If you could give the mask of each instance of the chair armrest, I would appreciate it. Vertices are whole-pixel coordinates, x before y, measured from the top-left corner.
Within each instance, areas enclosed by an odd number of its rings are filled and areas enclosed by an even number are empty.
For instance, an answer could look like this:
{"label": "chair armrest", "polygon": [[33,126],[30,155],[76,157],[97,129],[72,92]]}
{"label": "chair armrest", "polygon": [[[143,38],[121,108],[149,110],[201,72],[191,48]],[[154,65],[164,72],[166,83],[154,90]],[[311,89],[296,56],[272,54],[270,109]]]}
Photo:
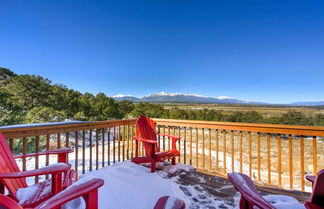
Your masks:
{"label": "chair armrest", "polygon": [[159,134],[157,133],[158,136],[164,136],[177,140],[181,139],[180,138],[180,137],[166,134]]}
{"label": "chair armrest", "polygon": [[142,142],[147,143],[153,144],[157,144],[157,141],[153,140],[145,139],[135,136],[134,139],[135,139]]}
{"label": "chair armrest", "polygon": [[87,198],[83,198],[87,201],[86,205],[88,205],[89,209],[96,208],[97,208],[94,204],[98,205],[98,188],[102,186],[105,182],[101,179],[97,179],[95,178],[89,180],[86,176],[83,180],[81,177],[81,179],[64,190],[45,201],[36,207],[34,208],[37,209],[44,209],[57,208],[57,207],[62,205],[65,203],[82,196]]}
{"label": "chair armrest", "polygon": [[316,176],[311,175],[307,175],[306,174],[305,179],[309,181],[313,184],[315,182]]}
{"label": "chair armrest", "polygon": [[321,206],[311,202],[305,202],[304,205],[306,208],[307,209],[323,209],[323,206]]}
{"label": "chair armrest", "polygon": [[56,163],[58,164],[53,164],[49,166],[38,169],[27,171],[20,172],[2,173],[0,175],[0,179],[13,178],[22,178],[34,176],[49,174],[55,174],[65,172],[71,169],[71,165],[70,165],[63,163]]}
{"label": "chair armrest", "polygon": [[13,157],[18,158],[30,157],[44,155],[61,154],[63,154],[72,153],[74,150],[70,148],[61,148],[63,149],[58,149],[47,151],[37,153],[33,153],[24,155],[19,155]]}

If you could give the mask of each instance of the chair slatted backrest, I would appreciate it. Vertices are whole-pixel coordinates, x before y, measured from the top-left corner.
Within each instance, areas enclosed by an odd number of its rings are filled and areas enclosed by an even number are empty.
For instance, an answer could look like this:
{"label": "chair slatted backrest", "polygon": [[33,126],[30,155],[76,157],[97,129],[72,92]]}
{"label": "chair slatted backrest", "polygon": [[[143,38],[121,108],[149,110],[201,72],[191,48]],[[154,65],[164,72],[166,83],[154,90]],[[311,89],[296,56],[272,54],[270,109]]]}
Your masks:
{"label": "chair slatted backrest", "polygon": [[253,182],[247,175],[233,172],[234,173],[229,173],[228,176],[230,180],[238,191],[239,191],[244,199],[249,203],[249,207],[247,207],[247,203],[242,201],[242,198],[240,204],[240,208],[253,208],[250,206],[256,206],[263,209],[276,209],[272,205],[265,200],[258,192]]}
{"label": "chair slatted backrest", "polygon": [[321,206],[324,207],[324,169],[322,169],[322,170],[318,172],[314,183],[313,186],[311,198],[310,200],[311,202]]}
{"label": "chair slatted backrest", "polygon": [[[0,133],[0,173],[20,172],[19,168],[9,147],[7,144],[5,139],[2,133]],[[11,197],[16,200],[17,200],[16,195],[15,195],[18,189],[21,188],[27,187],[26,179],[24,178],[13,178],[9,179],[6,179],[2,180],[3,185],[7,188],[9,192]]]}
{"label": "chair slatted backrest", "polygon": [[[137,136],[144,139],[153,140],[157,140],[156,138],[155,123],[153,120],[145,116],[141,116],[137,119],[136,124],[136,129],[137,127],[136,136]],[[147,156],[149,156],[152,150],[152,146],[146,143],[144,143],[144,148]],[[159,150],[157,144],[155,146],[155,152],[159,152]]]}

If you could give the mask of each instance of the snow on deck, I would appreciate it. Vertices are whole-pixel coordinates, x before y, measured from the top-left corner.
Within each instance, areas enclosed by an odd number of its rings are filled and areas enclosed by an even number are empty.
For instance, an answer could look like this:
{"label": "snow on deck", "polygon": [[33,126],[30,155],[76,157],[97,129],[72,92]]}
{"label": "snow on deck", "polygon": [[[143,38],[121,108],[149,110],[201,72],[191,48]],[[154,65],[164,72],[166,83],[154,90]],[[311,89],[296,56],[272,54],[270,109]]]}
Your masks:
{"label": "snow on deck", "polygon": [[[152,209],[159,198],[165,196],[177,197],[185,201],[187,208],[217,208],[221,205],[225,208],[235,208],[237,204],[239,196],[237,195],[231,206],[222,199],[214,199],[207,195],[201,188],[190,185],[179,185],[179,176],[187,174],[194,169],[191,165],[178,164],[174,166],[168,165],[160,166],[162,169],[154,173],[151,173],[149,168],[135,164],[129,161],[124,161],[101,169],[84,174],[80,178],[88,177],[90,176],[103,179],[105,183],[103,187],[99,189],[99,208],[106,209],[132,209],[136,208],[141,209]],[[206,204],[202,203],[200,200],[204,201]]]}

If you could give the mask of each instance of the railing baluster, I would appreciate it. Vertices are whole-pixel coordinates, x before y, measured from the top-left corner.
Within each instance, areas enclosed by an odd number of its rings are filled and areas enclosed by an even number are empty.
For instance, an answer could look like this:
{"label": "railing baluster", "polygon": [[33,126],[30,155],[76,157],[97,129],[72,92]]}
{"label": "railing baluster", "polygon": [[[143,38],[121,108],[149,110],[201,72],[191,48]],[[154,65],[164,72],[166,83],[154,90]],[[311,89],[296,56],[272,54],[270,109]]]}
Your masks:
{"label": "railing baluster", "polygon": [[84,175],[85,171],[85,157],[86,141],[86,132],[87,131],[83,130],[82,135],[82,172]]}
{"label": "railing baluster", "polygon": [[[27,153],[27,138],[25,137],[23,137],[23,155],[26,155]],[[23,171],[26,171],[26,157],[23,157],[22,160],[22,167]]]}
{"label": "railing baluster", "polygon": [[[35,147],[35,153],[38,153],[39,151],[39,136],[36,136]],[[39,156],[35,156],[35,169],[38,169],[39,167]],[[39,179],[39,176],[35,176],[35,183],[38,183]]]}
{"label": "railing baluster", "polygon": [[130,137],[131,143],[131,158],[133,158],[134,154],[134,141],[133,136],[134,138],[133,129],[134,129],[133,125],[129,126],[131,127],[130,131],[130,135],[131,139]]}
{"label": "railing baluster", "polygon": [[261,181],[261,152],[260,154],[261,150],[261,137],[259,131],[257,134],[257,161],[258,165],[257,163],[258,169],[258,181]]}
{"label": "railing baluster", "polygon": [[211,136],[212,132],[211,134],[211,129],[208,129],[208,142],[209,156],[209,171],[212,172],[212,159],[211,144]]}
{"label": "railing baluster", "polygon": [[65,147],[67,147],[67,149],[70,145],[70,139],[69,135],[70,137],[69,132],[66,132],[66,142]]}
{"label": "railing baluster", "polygon": [[243,156],[243,152],[242,148],[243,150],[242,146],[243,148],[243,141],[242,143],[243,134],[241,130],[239,133],[239,148],[240,146],[239,155],[240,155],[239,157],[240,161],[239,159],[240,167],[240,173],[243,173],[243,158],[242,154]]}
{"label": "railing baluster", "polygon": [[118,162],[120,162],[120,153],[121,155],[120,151],[121,153],[120,146],[120,139],[121,141],[120,134],[121,129],[120,131],[121,127],[119,126],[117,126],[117,142],[118,144],[117,148],[118,156],[117,154]]}
{"label": "railing baluster", "polygon": [[305,171],[304,166],[304,138],[302,135],[300,138],[300,153],[301,159],[300,163],[301,163],[300,167],[301,165],[301,169],[300,173],[301,171],[300,177],[301,183],[301,187],[302,191],[305,191],[305,187],[304,174],[304,169]]}
{"label": "railing baluster", "polygon": [[79,145],[78,140],[78,131],[76,131],[75,134],[75,170],[78,174],[78,149]]}
{"label": "railing baluster", "polygon": [[277,136],[277,141],[278,145],[277,143],[278,155],[278,183],[280,187],[282,184],[281,171],[282,173],[281,168],[281,137],[279,133]]}
{"label": "railing baluster", "polygon": [[[167,150],[165,148],[165,136],[163,136],[163,151]],[[164,125],[163,127],[163,134],[167,133],[166,132],[166,129]]]}
{"label": "railing baluster", "polygon": [[292,190],[293,186],[293,172],[292,157],[292,135],[289,135],[288,138],[288,149],[289,161],[288,165],[289,163],[289,186]]}
{"label": "railing baluster", "polygon": [[130,157],[129,153],[129,149],[130,135],[130,129],[129,131],[130,126],[129,125],[125,126],[127,127],[127,138],[126,136],[127,140],[127,148],[126,157],[128,161]]}
{"label": "railing baluster", "polygon": [[186,145],[187,147],[186,143],[187,133],[187,129],[188,128],[184,127],[184,137],[183,141],[184,147],[183,145],[184,155],[184,164],[186,164],[186,154],[187,156],[186,149]]}
{"label": "railing baluster", "polygon": [[61,137],[60,133],[57,133],[57,148],[60,149],[61,147]]}
{"label": "railing baluster", "polygon": [[116,126],[114,126],[113,129],[113,162],[115,165],[116,159],[115,154],[116,156],[116,150],[114,149],[116,149],[115,145],[116,135]]}
{"label": "railing baluster", "polygon": [[199,156],[198,149],[199,142],[198,139],[198,128],[196,128],[196,168],[199,168],[198,164],[199,166],[198,161]]}
{"label": "railing baluster", "polygon": [[[170,139],[171,138],[167,137],[168,141],[168,150],[170,150]],[[171,135],[171,129],[169,125],[168,128],[168,134]]]}
{"label": "railing baluster", "polygon": [[14,153],[14,142],[12,137],[10,140],[9,138],[9,147],[12,153]]}
{"label": "railing baluster", "polygon": [[271,153],[270,144],[271,146],[270,142],[271,144],[270,138],[271,140],[270,136],[271,138],[270,134],[267,134],[267,152],[268,168],[268,184],[271,184]]}
{"label": "railing baluster", "polygon": [[96,170],[100,169],[99,168],[99,130],[97,127],[96,132],[96,154],[95,152],[96,156]]}
{"label": "railing baluster", "polygon": [[[66,141],[65,147],[69,148],[70,146],[70,140],[69,135],[70,137],[69,132],[66,132],[66,136],[65,134],[66,138],[66,139],[65,143]],[[69,162],[69,153],[67,156],[67,162]]]}
{"label": "railing baluster", "polygon": [[205,170],[205,129],[203,128],[201,129],[202,133],[202,169]]}
{"label": "railing baluster", "polygon": [[193,148],[192,143],[193,139],[192,141],[193,138],[192,133],[192,127],[190,127],[190,146],[189,144],[190,148],[190,151],[189,149],[190,155],[190,165],[192,165],[193,161],[192,163],[193,154],[192,150]]}
{"label": "railing baluster", "polygon": [[89,170],[92,171],[92,150],[93,146],[92,141],[92,129],[90,129],[89,132],[89,154],[90,152],[89,156],[90,154],[89,161]]}
{"label": "railing baluster", "polygon": [[226,130],[223,130],[223,152],[224,150],[223,155],[223,164],[224,168],[223,169],[223,173],[226,174],[226,166],[227,168],[226,163],[226,151],[227,153],[226,144]]}
{"label": "railing baluster", "polygon": [[216,171],[219,171],[219,132],[217,128],[215,132],[216,138],[216,161],[215,159],[216,163]]}
{"label": "railing baluster", "polygon": [[231,134],[231,164],[232,172],[234,172],[234,132],[232,129]]}
{"label": "railing baluster", "polygon": [[110,141],[111,137],[110,134],[111,136],[111,129],[109,126],[107,129],[107,136],[108,134],[107,138],[108,152],[107,150],[108,154],[107,152],[108,156],[108,167],[110,164],[110,145],[111,139]]}
{"label": "railing baluster", "polygon": [[121,135],[122,144],[122,161],[126,160],[125,159],[125,127],[123,124],[122,128],[122,132],[121,130],[122,136]]}
{"label": "railing baluster", "polygon": [[[50,136],[48,133],[46,136],[46,151],[49,151],[50,149]],[[49,155],[46,155],[46,160],[45,165],[48,166],[49,164]],[[49,177],[48,173],[46,176],[46,179],[50,178]]]}
{"label": "railing baluster", "polygon": [[316,136],[313,136],[312,140],[313,146],[313,174],[316,175],[317,175],[317,140]]}
{"label": "railing baluster", "polygon": [[106,166],[105,165],[105,128],[102,128],[101,130],[101,134],[102,138],[101,136],[102,142],[101,140],[102,150],[102,167]]}
{"label": "railing baluster", "polygon": [[[178,149],[181,154],[181,139],[179,140],[178,141]],[[178,137],[181,137],[181,127],[178,127],[179,131],[178,132]],[[178,162],[181,162],[181,155],[178,157]]]}
{"label": "railing baluster", "polygon": [[251,132],[248,132],[248,146],[249,162],[249,175],[251,179],[252,177],[252,151],[251,136]]}

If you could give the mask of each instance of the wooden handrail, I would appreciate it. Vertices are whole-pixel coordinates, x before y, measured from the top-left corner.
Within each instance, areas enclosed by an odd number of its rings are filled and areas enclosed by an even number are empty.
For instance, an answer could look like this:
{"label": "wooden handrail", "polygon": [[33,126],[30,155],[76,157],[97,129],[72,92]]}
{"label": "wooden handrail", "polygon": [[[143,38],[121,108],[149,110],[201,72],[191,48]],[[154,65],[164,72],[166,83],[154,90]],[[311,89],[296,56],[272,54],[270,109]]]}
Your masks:
{"label": "wooden handrail", "polygon": [[187,127],[202,128],[221,129],[241,131],[246,131],[266,133],[281,134],[301,135],[306,136],[324,136],[324,126],[304,126],[288,125],[266,124],[243,123],[233,122],[220,122],[208,121],[188,120],[184,120],[162,119],[154,119],[157,125],[161,125]]}
{"label": "wooden handrail", "polygon": [[110,127],[124,125],[128,125],[135,124],[136,119],[131,119],[127,120],[115,120],[107,121],[91,122],[69,123],[58,123],[58,125],[51,125],[51,123],[46,124],[37,126],[24,127],[20,127],[10,128],[10,126],[7,128],[1,128],[0,126],[0,132],[4,133],[5,138],[15,138],[32,136],[52,134],[56,133],[73,132],[71,131],[86,130],[93,129]]}

